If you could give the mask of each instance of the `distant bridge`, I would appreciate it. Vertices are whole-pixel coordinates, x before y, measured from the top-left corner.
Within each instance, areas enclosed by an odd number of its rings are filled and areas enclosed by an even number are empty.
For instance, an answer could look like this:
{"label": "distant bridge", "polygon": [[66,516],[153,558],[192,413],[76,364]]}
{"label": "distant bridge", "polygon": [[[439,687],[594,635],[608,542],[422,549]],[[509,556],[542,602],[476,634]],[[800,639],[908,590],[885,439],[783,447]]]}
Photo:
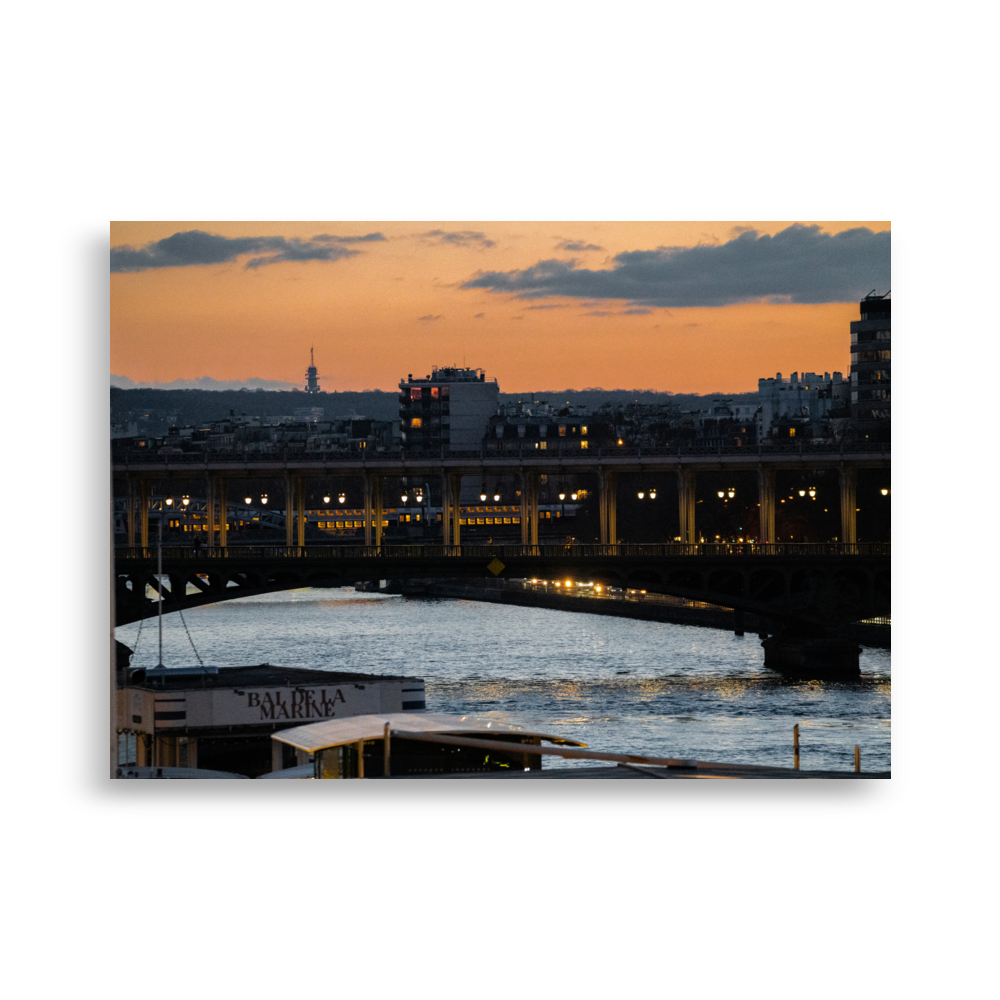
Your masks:
{"label": "distant bridge", "polygon": [[[672,544],[640,545],[462,545],[458,546],[388,545],[233,546],[196,551],[191,547],[165,546],[162,551],[164,614],[225,600],[305,587],[337,587],[364,581],[490,577],[572,579],[665,594],[729,607],[778,621],[832,630],[851,621],[890,614],[890,545],[886,543]],[[156,614],[157,564],[156,548],[118,547],[115,554],[116,592],[116,624],[122,625]]]}
{"label": "distant bridge", "polygon": [[698,472],[727,471],[756,473],[760,506],[760,543],[775,543],[776,473],[783,470],[837,471],[839,480],[842,543],[856,543],[857,474],[860,469],[890,469],[888,445],[854,445],[845,450],[831,444],[706,450],[651,448],[572,449],[557,439],[547,451],[512,448],[463,453],[442,450],[439,454],[402,452],[259,455],[229,453],[196,455],[176,453],[157,456],[136,451],[115,456],[112,475],[125,483],[127,534],[130,542],[148,546],[149,501],[153,484],[204,482],[210,529],[205,540],[208,548],[227,548],[226,517],[218,518],[218,511],[228,510],[227,490],[229,482],[282,481],[287,548],[305,546],[305,500],[308,483],[330,485],[334,480],[357,479],[363,484],[365,545],[381,548],[385,479],[411,477],[421,483],[440,478],[443,510],[441,542],[447,548],[460,544],[460,495],[463,476],[500,476],[520,478],[521,545],[538,545],[539,482],[542,475],[595,475],[598,481],[601,544],[617,541],[617,481],[620,474],[673,472],[677,476],[681,542],[697,543],[695,490]]}

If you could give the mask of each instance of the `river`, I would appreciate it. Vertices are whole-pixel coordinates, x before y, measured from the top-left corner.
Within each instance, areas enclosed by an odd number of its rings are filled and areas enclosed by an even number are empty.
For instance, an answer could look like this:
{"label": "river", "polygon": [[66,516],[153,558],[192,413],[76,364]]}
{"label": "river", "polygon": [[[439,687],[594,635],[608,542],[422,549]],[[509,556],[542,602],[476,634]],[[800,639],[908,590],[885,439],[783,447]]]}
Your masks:
{"label": "river", "polygon": [[[468,601],[363,594],[341,588],[299,590],[239,599],[189,610],[184,615],[193,642],[206,665],[231,666],[266,662],[286,666],[420,676],[426,681],[428,711],[482,715],[581,740],[593,749],[728,762],[792,766],[792,725],[800,725],[801,768],[853,769],[854,745],[860,746],[863,770],[890,770],[890,650],[864,648],[861,658],[861,679],[851,682],[789,682],[764,667],[759,639],[715,629]],[[170,667],[197,663],[179,614],[164,616],[164,664]],[[144,622],[132,666],[155,666],[157,649],[156,618]],[[117,638],[135,648],[139,622],[118,628]],[[548,757],[544,766],[588,766]]]}

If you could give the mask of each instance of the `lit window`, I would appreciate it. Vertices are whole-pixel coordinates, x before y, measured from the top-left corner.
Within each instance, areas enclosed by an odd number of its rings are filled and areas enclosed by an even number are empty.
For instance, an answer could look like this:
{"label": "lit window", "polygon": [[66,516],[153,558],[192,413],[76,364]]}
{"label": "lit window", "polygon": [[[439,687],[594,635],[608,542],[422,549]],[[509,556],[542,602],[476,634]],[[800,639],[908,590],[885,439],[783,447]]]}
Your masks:
{"label": "lit window", "polygon": [[430,394],[432,399],[436,399],[439,398],[439,390],[436,386],[430,389]]}
{"label": "lit window", "polygon": [[566,425],[559,425],[559,437],[566,437],[566,429],[567,431]]}
{"label": "lit window", "polygon": [[589,442],[585,440],[584,440],[580,442],[581,449],[587,450],[588,448]]}
{"label": "lit window", "polygon": [[422,388],[411,388],[410,392],[410,396],[411,400],[417,400],[421,399],[422,393]]}
{"label": "lit window", "polygon": [[422,418],[414,417],[411,421],[411,426],[414,428],[420,428],[422,425]]}
{"label": "lit window", "polygon": [[794,438],[795,434],[795,429],[793,426],[789,431],[789,436]]}
{"label": "lit window", "polygon": [[541,451],[542,450],[546,450],[547,448],[547,441],[541,441],[538,445]]}
{"label": "lit window", "polygon": [[585,436],[588,432],[588,429],[586,425],[581,426],[581,434]]}

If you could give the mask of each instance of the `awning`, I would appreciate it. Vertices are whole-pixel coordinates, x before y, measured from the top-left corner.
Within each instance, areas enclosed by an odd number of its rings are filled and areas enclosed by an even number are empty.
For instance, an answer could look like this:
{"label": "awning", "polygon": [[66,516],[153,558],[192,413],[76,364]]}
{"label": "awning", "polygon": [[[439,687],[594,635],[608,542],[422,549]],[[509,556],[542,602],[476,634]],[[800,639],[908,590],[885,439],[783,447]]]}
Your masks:
{"label": "awning", "polygon": [[536,738],[555,744],[583,747],[587,744],[570,739],[534,731],[518,726],[471,716],[453,716],[440,713],[423,713],[403,712],[354,716],[341,719],[330,719],[299,727],[282,730],[273,734],[271,739],[288,744],[308,753],[366,740],[382,739],[387,722],[398,737],[405,738],[405,732],[492,736],[512,734],[522,737]]}

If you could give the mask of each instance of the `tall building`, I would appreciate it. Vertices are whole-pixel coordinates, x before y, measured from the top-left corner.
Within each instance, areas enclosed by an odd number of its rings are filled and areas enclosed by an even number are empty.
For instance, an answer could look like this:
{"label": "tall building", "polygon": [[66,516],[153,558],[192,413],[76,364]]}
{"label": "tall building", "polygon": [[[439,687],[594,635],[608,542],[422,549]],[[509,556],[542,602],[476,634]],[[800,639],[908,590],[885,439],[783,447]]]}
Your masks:
{"label": "tall building", "polygon": [[890,425],[891,368],[890,361],[891,337],[891,300],[888,292],[881,296],[872,292],[860,302],[860,321],[851,321],[851,367],[850,371],[851,393],[850,413],[856,432],[861,436],[875,440],[888,437]]}
{"label": "tall building", "polygon": [[488,382],[482,369],[439,367],[434,366],[431,374],[422,379],[414,379],[412,373],[400,382],[400,426],[402,447],[407,450],[418,450],[479,451],[491,417],[497,412],[499,404],[499,388],[495,378]]}
{"label": "tall building", "polygon": [[306,375],[307,381],[305,392],[314,394],[320,392],[319,381],[316,367],[314,363],[313,348],[310,348],[310,366],[308,367]]}

